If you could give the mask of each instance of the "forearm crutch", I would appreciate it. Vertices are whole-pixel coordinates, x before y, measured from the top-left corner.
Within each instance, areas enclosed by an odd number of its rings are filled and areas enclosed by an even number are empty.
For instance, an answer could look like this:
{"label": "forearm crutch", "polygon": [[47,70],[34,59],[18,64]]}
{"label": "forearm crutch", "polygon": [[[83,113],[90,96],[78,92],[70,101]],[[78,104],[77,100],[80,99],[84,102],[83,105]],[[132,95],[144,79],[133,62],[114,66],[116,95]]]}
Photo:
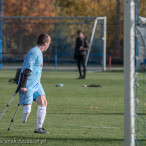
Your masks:
{"label": "forearm crutch", "polygon": [[14,114],[12,119],[8,128],[8,132],[10,129],[11,125],[14,120],[16,114],[18,110],[19,104],[18,105]]}
{"label": "forearm crutch", "polygon": [[14,95],[13,95],[11,99],[4,110],[0,117],[0,119],[1,119],[9,106],[14,98],[18,91],[19,90],[16,90]]}

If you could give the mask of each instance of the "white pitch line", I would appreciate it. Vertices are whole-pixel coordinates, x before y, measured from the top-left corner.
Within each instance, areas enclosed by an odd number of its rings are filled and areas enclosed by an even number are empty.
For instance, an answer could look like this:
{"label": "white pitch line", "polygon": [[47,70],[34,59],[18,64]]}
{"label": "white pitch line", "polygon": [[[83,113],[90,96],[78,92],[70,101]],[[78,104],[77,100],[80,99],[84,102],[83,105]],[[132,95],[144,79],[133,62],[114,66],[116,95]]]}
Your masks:
{"label": "white pitch line", "polygon": [[104,127],[92,126],[84,126],[84,127],[88,128],[92,128],[105,129],[120,129],[117,127]]}

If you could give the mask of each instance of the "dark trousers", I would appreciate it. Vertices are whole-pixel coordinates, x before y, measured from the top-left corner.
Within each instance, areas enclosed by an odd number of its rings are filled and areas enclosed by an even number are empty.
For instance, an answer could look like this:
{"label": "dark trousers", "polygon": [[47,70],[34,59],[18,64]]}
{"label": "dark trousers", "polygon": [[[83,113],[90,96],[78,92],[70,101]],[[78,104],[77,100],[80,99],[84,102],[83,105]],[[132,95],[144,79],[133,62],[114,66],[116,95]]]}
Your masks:
{"label": "dark trousers", "polygon": [[[85,63],[86,59],[86,55],[79,55],[77,58],[77,64],[80,77],[81,79],[82,77],[85,78],[86,76],[86,67]],[[83,68],[83,74],[82,76],[82,72],[81,65]]]}

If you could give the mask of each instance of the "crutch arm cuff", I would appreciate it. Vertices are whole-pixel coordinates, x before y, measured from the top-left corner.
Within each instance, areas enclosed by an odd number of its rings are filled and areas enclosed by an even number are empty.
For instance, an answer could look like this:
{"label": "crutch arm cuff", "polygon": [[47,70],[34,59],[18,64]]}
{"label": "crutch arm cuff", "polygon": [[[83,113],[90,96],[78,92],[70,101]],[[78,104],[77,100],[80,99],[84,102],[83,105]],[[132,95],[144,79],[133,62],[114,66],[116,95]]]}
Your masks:
{"label": "crutch arm cuff", "polygon": [[28,78],[30,75],[31,70],[27,69],[24,69],[23,73],[21,73],[21,79],[20,84],[20,88],[23,87],[21,88],[26,88],[26,85]]}

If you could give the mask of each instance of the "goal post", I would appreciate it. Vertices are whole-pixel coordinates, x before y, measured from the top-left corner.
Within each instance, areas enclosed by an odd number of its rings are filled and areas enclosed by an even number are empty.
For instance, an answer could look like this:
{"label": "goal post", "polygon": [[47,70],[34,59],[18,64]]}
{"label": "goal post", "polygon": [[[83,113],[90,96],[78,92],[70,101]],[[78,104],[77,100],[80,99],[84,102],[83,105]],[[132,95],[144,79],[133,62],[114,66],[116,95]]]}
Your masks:
{"label": "goal post", "polygon": [[92,33],[89,45],[88,53],[87,53],[85,65],[87,66],[87,64],[90,52],[92,43],[93,42],[93,38],[95,33],[96,26],[97,24],[98,18],[96,18],[94,24]]}
{"label": "goal post", "polygon": [[102,55],[102,59],[103,71],[106,71],[106,17],[97,17],[95,20],[93,28],[92,33],[90,40],[88,52],[86,58],[86,63],[85,61],[86,67],[88,62],[88,61],[91,49],[92,44],[96,29],[98,21],[99,20],[103,20],[104,22],[103,31],[104,29],[103,34],[102,40],[103,42]]}
{"label": "goal post", "polygon": [[135,146],[135,104],[134,89],[134,85],[135,67],[135,0],[124,0],[124,145],[127,146]]}

